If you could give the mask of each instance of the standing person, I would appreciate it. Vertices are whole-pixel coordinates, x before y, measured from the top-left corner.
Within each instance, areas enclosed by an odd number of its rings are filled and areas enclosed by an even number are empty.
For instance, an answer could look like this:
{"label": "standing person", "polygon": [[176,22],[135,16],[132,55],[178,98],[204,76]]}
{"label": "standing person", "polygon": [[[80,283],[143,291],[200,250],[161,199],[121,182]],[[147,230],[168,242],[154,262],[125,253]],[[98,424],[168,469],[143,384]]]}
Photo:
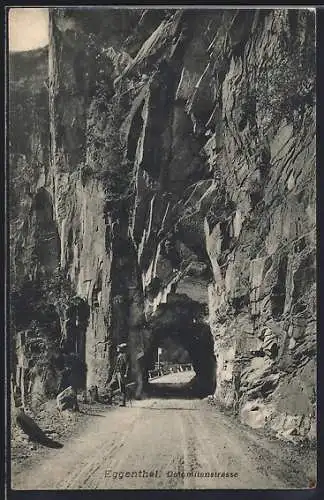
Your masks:
{"label": "standing person", "polygon": [[128,376],[130,364],[129,361],[129,357],[127,353],[127,343],[122,343],[117,346],[117,357],[115,370],[116,376],[121,393],[122,397],[122,401],[121,406],[126,406],[126,384]]}

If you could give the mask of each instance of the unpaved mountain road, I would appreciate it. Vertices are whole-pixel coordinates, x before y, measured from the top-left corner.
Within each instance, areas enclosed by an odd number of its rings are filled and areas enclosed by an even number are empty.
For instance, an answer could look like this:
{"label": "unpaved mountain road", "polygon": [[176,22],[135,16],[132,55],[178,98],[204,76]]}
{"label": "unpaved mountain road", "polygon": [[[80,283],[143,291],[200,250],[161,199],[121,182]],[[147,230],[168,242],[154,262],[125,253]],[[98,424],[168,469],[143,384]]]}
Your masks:
{"label": "unpaved mountain road", "polygon": [[[69,439],[61,450],[50,450],[29,468],[12,475],[12,489],[18,490],[107,489],[255,489],[308,488],[309,477],[314,477],[315,469],[314,457],[304,452],[303,456],[293,447],[265,437],[227,417],[215,407],[210,407],[206,401],[175,398],[161,399],[152,398],[135,402],[130,406],[107,410],[95,416],[87,428],[82,430],[79,436]],[[192,374],[184,373],[162,377],[165,383],[174,380],[184,382]]]}

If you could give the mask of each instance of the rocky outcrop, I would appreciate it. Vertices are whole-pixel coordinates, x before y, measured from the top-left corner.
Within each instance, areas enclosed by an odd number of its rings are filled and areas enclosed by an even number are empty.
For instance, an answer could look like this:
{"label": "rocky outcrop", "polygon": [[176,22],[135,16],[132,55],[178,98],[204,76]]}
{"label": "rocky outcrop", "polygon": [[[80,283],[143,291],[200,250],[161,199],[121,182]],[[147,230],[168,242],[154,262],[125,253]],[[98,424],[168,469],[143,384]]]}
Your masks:
{"label": "rocky outcrop", "polygon": [[60,393],[58,395],[56,399],[57,401],[57,406],[60,411],[63,411],[67,409],[75,409],[77,405],[77,396],[75,392],[72,388],[73,387],[69,386]]}
{"label": "rocky outcrop", "polygon": [[54,215],[38,228],[51,228],[60,242],[59,251],[46,261],[51,267],[59,255],[61,269],[82,301],[89,306],[89,319],[84,323],[85,357],[88,367],[88,383],[101,386],[111,374],[117,342],[129,341],[133,374],[140,394],[156,347],[164,338],[183,345],[193,359],[199,385],[215,395],[216,400],[230,408],[249,426],[268,427],[285,438],[315,437],[315,361],[316,357],[315,216],[314,14],[307,10],[192,10],[149,11],[52,9],[50,19],[49,77],[51,150],[45,185],[49,195],[40,195],[44,207],[51,200]]}

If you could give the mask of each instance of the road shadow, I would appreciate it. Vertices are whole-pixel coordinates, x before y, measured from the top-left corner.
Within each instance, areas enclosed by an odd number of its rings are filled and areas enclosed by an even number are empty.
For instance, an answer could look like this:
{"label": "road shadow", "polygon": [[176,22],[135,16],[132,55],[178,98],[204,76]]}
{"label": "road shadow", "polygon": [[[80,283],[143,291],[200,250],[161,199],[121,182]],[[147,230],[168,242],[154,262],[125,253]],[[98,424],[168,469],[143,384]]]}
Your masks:
{"label": "road shadow", "polygon": [[40,444],[48,448],[58,449],[63,448],[63,444],[53,439],[46,435],[46,434],[32,418],[26,414],[22,408],[17,408],[16,413],[15,420],[20,429],[28,436],[30,441]]}

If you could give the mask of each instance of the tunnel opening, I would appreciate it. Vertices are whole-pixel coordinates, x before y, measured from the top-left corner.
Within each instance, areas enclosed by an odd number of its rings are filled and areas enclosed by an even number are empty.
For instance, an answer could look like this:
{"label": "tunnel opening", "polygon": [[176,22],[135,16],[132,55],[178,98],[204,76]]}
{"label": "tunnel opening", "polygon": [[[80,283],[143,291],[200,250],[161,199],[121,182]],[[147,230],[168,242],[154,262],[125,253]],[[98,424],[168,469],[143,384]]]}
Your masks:
{"label": "tunnel opening", "polygon": [[166,303],[160,305],[155,313],[149,321],[149,327],[151,331],[151,341],[145,355],[144,384],[145,392],[156,397],[204,397],[214,393],[216,386],[216,358],[214,354],[214,343],[210,328],[205,320],[206,306],[197,302],[184,295],[174,293],[169,295]]}
{"label": "tunnel opening", "polygon": [[150,353],[147,365],[147,372],[145,392],[150,396],[167,398],[188,397],[193,396],[192,392],[190,388],[195,376],[191,357],[188,351],[182,344],[176,332],[168,333],[160,331],[155,333],[155,337],[150,348]]}

